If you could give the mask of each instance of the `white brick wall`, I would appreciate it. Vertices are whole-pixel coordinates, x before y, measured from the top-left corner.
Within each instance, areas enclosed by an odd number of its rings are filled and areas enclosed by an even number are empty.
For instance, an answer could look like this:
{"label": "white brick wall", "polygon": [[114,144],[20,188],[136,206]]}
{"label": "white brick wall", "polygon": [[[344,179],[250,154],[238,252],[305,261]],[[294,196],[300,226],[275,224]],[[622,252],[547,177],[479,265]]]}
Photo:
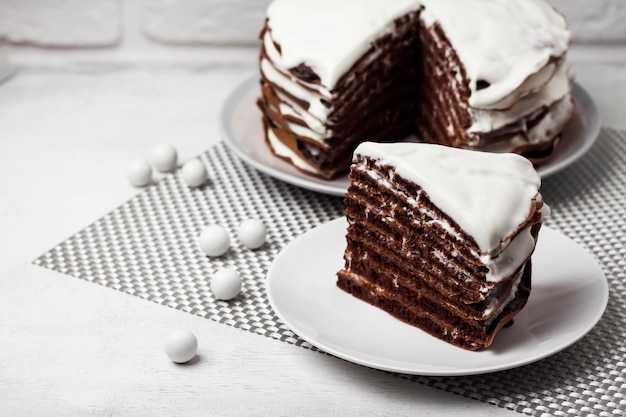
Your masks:
{"label": "white brick wall", "polygon": [[568,20],[576,42],[583,43],[617,43],[626,44],[626,0],[550,0],[560,11],[564,13]]}
{"label": "white brick wall", "polygon": [[144,0],[141,12],[141,28],[144,34],[153,39],[164,43],[189,44],[244,44],[256,41],[265,13],[265,9],[271,0]]}
{"label": "white brick wall", "polygon": [[[92,47],[123,47],[130,39],[145,38],[145,42],[161,45],[234,44],[255,44],[264,16],[265,9],[270,0],[0,0],[0,43],[77,48]],[[550,0],[567,16],[574,34],[574,41],[579,43],[626,44],[626,0]]]}
{"label": "white brick wall", "polygon": [[0,0],[0,40],[7,42],[19,44],[32,44],[44,46],[87,47],[113,45],[121,40],[122,32],[122,25],[120,0]]}

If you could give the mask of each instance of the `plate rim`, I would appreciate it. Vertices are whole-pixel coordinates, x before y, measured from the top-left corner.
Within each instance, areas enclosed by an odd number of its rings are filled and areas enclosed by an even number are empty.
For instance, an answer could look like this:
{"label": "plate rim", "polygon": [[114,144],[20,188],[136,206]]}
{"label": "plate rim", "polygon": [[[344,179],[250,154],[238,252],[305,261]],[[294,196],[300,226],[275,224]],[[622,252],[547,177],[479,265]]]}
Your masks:
{"label": "plate rim", "polygon": [[[572,164],[586,154],[595,143],[599,137],[601,126],[600,116],[595,101],[585,88],[573,80],[571,92],[575,105],[581,105],[581,111],[580,117],[584,117],[585,131],[585,138],[577,149],[569,155],[555,164],[551,165],[538,166],[537,171],[543,179],[544,179],[564,169]],[[571,128],[569,125],[566,130]]]}
{"label": "plate rim", "polygon": [[[294,173],[271,167],[253,157],[234,139],[235,135],[230,122],[238,105],[255,86],[259,85],[260,79],[258,71],[244,78],[231,92],[224,101],[220,111],[219,120],[219,128],[222,139],[228,147],[241,159],[256,169],[270,176],[296,186],[313,191],[336,196],[344,197],[349,182],[346,175],[330,181],[311,176],[304,177]],[[593,145],[599,136],[601,124],[597,106],[591,95],[577,82],[573,81],[571,90],[575,106],[575,115],[582,119],[584,131],[581,145],[562,159],[539,166],[536,171],[544,179],[566,168],[582,157]],[[262,130],[259,134],[262,145],[267,146],[262,139]],[[289,164],[287,169],[297,169]],[[572,129],[571,125],[565,129]]]}
{"label": "plate rim", "polygon": [[[316,339],[305,332],[301,332],[283,313],[282,309],[277,303],[271,289],[271,283],[275,280],[273,272],[284,255],[281,256],[288,247],[299,244],[313,231],[323,227],[332,228],[337,224],[345,222],[345,217],[340,217],[321,224],[300,235],[283,248],[274,259],[268,270],[265,282],[265,292],[271,308],[285,326],[291,330],[294,334],[322,351],[352,363],[378,370],[412,375],[429,376],[456,376],[477,375],[508,370],[534,363],[567,349],[588,334],[597,324],[603,316],[608,305],[609,297],[609,285],[603,270],[595,258],[582,246],[561,232],[548,226],[542,226],[542,233],[547,230],[560,238],[568,240],[577,247],[586,253],[599,274],[597,278],[602,291],[602,302],[596,309],[590,320],[576,332],[574,337],[567,338],[564,342],[544,351],[540,354],[533,354],[528,357],[519,359],[506,364],[498,364],[490,366],[482,366],[460,370],[456,369],[409,369],[376,363],[346,353]],[[470,352],[472,354],[491,353],[488,349],[484,351]],[[353,298],[354,303],[365,303],[359,299]],[[436,341],[434,337],[424,333],[424,337],[431,337]],[[398,320],[390,316],[394,320]]]}

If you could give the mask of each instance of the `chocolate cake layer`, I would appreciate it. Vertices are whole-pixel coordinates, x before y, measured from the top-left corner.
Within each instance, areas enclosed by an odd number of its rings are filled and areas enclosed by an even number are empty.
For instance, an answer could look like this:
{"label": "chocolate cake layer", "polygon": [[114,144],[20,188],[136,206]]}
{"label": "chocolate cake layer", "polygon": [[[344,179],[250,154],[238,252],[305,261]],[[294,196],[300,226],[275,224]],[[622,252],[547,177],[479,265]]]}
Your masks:
{"label": "chocolate cake layer", "polygon": [[420,96],[417,100],[418,106],[417,116],[414,123],[418,138],[430,143],[436,143],[456,147],[468,147],[477,142],[478,138],[467,133],[472,121],[467,102],[470,95],[469,83],[465,74],[465,70],[456,53],[449,43],[439,24],[435,23],[432,27],[421,26],[420,31],[421,45],[420,56],[423,69],[422,76],[420,80]]}

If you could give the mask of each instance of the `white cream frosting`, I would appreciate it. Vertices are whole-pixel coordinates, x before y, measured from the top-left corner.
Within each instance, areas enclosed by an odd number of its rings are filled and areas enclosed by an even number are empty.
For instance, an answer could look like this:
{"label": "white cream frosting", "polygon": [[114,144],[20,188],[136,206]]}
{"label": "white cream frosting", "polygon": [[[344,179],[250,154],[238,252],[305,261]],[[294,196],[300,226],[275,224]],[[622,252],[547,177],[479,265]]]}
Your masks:
{"label": "white cream frosting", "polygon": [[[529,92],[550,80],[551,74],[543,74],[539,71],[546,67],[552,72],[556,69],[547,67],[549,60],[565,55],[571,38],[564,17],[554,10],[550,4],[541,0],[423,0],[425,10],[422,16],[426,23],[439,22],[463,64],[471,84],[472,94],[469,101],[472,107],[481,108],[492,108],[529,80],[529,75],[538,73],[539,79],[533,80],[528,87]],[[479,80],[486,80],[492,85],[488,88],[477,91],[474,84]]]}
{"label": "white cream frosting", "polygon": [[294,165],[301,169],[313,173],[317,172],[314,167],[313,167],[307,162],[301,158],[294,152],[288,147],[281,142],[276,136],[270,128],[267,133],[267,137],[274,152],[279,156],[291,160]]}
{"label": "white cream frosting", "polygon": [[267,60],[263,59],[260,66],[263,73],[270,81],[280,86],[288,93],[309,103],[308,113],[319,119],[326,119],[329,112],[327,108],[321,103],[319,95],[318,95],[307,90],[298,84],[293,82],[285,82],[285,77],[270,64]]}
{"label": "white cream frosting", "polygon": [[[497,154],[484,152],[463,150],[437,145],[418,143],[384,143],[364,142],[358,146],[355,153],[375,158],[379,164],[387,164],[395,167],[396,173],[409,180],[419,184],[438,208],[449,215],[464,231],[474,238],[481,252],[483,262],[488,265],[493,260],[485,258],[493,256],[494,251],[501,252],[499,248],[526,220],[538,196],[541,179],[530,162],[525,158],[516,154]],[[527,254],[528,245],[519,243]],[[499,276],[506,268],[497,273],[494,268],[493,273]]]}
{"label": "white cream frosting", "polygon": [[[472,107],[484,109],[502,109],[514,104],[506,100],[512,96],[516,98],[535,91],[548,82],[558,69],[556,65],[547,65],[550,60],[564,55],[571,37],[564,18],[543,0],[396,0],[392,1],[370,0],[273,0],[267,11],[272,39],[281,46],[280,58],[275,53],[270,57],[276,65],[286,70],[303,63],[310,66],[320,77],[322,84],[332,88],[339,79],[368,49],[372,41],[393,29],[393,19],[424,6],[422,18],[426,24],[440,23],[466,70],[472,92],[469,102]],[[491,84],[488,88],[476,90],[477,80],[485,80]]]}
{"label": "white cream frosting", "polygon": [[417,0],[396,0],[390,1],[370,0],[276,0],[268,8],[267,12],[273,40],[280,44],[282,65],[288,69],[303,63],[308,64],[320,77],[323,85],[333,86],[355,61],[367,51],[371,42],[384,33],[393,29],[393,20],[420,6]]}

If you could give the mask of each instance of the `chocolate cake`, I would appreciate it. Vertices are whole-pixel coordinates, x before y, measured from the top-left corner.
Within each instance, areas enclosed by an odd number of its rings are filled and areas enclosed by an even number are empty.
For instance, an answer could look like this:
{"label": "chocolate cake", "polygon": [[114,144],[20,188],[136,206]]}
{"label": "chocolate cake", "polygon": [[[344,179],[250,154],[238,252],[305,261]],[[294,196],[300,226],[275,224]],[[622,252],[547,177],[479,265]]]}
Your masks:
{"label": "chocolate cake", "polygon": [[527,158],[511,153],[490,153],[422,143],[384,143],[364,142],[356,149],[350,172],[350,184],[345,200],[348,225],[344,268],[338,272],[337,284],[341,289],[446,342],[468,350],[479,350],[490,346],[498,332],[524,307],[531,289],[531,259],[543,218],[549,211],[539,194],[540,178]]}
{"label": "chocolate cake", "polygon": [[354,149],[361,141],[397,141],[409,138],[461,148],[520,153],[539,162],[550,155],[573,112],[569,72],[565,60],[570,38],[565,18],[542,0],[302,0],[275,0],[268,8],[266,21],[260,36],[261,108],[266,141],[274,154],[290,162],[304,172],[325,178],[332,178],[347,172]]}

